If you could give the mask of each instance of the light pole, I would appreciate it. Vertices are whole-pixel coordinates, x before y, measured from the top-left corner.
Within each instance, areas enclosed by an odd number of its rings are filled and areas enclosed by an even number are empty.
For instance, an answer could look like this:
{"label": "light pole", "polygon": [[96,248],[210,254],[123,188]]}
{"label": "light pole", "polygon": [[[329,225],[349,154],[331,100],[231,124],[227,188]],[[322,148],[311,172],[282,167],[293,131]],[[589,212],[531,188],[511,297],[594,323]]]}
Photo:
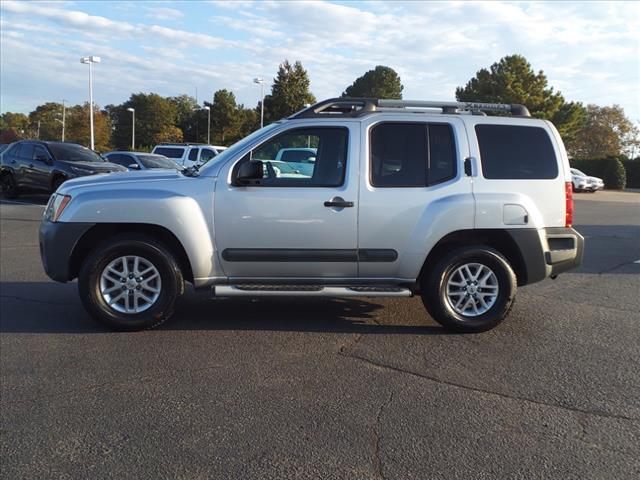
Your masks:
{"label": "light pole", "polygon": [[89,77],[90,115],[90,148],[94,151],[94,133],[93,110],[93,104],[92,81],[92,63],[101,63],[101,58],[97,56],[88,56],[86,57],[81,57],[80,61],[84,64],[89,64]]}
{"label": "light pole", "polygon": [[135,109],[131,107],[130,107],[126,110],[132,113],[132,151],[135,151]]}
{"label": "light pole", "polygon": [[64,142],[65,136],[65,123],[66,111],[66,107],[65,102],[67,101],[66,99],[62,99],[62,130],[61,141]]}
{"label": "light pole", "polygon": [[210,145],[210,130],[211,110],[210,106],[205,106],[203,107],[208,113],[208,121],[207,140],[207,144]]}
{"label": "light pole", "polygon": [[264,124],[264,78],[262,77],[257,77],[255,78],[254,78],[253,82],[261,85],[261,128],[263,128]]}

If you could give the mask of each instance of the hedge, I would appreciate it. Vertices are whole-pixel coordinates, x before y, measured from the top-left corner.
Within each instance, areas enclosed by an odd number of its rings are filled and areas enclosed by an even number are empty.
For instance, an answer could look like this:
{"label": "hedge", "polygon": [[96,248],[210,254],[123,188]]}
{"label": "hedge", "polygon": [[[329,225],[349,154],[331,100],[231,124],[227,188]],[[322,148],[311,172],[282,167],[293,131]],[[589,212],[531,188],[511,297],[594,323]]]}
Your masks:
{"label": "hedge", "polygon": [[607,157],[609,158],[591,159],[577,159],[571,161],[571,166],[582,171],[587,175],[602,178],[605,184],[605,189],[624,189],[626,185],[627,179],[625,168],[621,160],[615,157]]}
{"label": "hedge", "polygon": [[627,187],[630,188],[640,188],[640,158],[636,158],[635,160],[624,160],[623,163],[626,171]]}

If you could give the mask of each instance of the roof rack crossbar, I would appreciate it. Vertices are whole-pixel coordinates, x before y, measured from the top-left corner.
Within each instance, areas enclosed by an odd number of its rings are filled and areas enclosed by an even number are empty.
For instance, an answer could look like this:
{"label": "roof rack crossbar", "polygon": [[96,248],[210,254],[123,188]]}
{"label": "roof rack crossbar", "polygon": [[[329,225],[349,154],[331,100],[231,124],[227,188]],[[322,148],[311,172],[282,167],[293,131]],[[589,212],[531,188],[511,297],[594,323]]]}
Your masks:
{"label": "roof rack crossbar", "polygon": [[324,100],[294,114],[288,118],[312,118],[333,115],[344,117],[358,117],[370,114],[377,111],[393,111],[393,109],[411,109],[416,112],[423,111],[418,109],[436,109],[445,114],[455,114],[461,112],[482,112],[489,111],[509,113],[515,116],[527,117],[531,116],[526,106],[518,104],[505,104],[470,102],[460,102],[420,101],[362,98],[350,98],[344,97]]}

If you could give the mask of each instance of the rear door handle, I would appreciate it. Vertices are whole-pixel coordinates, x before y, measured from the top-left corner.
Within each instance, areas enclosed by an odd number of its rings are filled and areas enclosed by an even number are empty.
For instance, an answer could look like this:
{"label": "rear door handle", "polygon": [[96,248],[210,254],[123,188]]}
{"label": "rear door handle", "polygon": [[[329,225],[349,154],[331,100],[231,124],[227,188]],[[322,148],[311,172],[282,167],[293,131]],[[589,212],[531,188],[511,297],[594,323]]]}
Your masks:
{"label": "rear door handle", "polygon": [[354,202],[350,201],[346,201],[341,197],[335,196],[337,197],[333,197],[330,201],[325,201],[324,204],[325,207],[344,208],[349,208],[354,206]]}

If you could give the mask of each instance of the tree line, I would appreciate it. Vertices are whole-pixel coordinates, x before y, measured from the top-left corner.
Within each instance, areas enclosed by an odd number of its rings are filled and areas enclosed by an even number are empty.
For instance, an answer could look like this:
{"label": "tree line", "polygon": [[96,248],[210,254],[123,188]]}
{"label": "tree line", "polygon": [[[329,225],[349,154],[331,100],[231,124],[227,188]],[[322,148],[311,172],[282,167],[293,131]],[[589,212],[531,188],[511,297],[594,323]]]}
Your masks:
{"label": "tree line", "polygon": [[[591,158],[626,155],[633,156],[640,145],[638,128],[628,119],[620,105],[601,106],[570,101],[552,87],[543,71],[535,72],[529,62],[521,55],[511,55],[503,58],[489,67],[481,69],[463,86],[456,88],[456,100],[466,102],[517,103],[527,106],[533,117],[551,120],[559,131],[571,158]],[[252,108],[237,103],[234,93],[222,88],[201,105],[190,95],[166,97],[153,93],[134,93],[122,104],[95,108],[94,120],[96,150],[130,149],[133,116],[129,108],[135,109],[136,147],[144,149],[163,142],[206,142],[209,113],[211,118],[211,141],[215,144],[229,145],[260,127],[261,102]],[[311,92],[308,74],[299,61],[292,63],[285,60],[279,67],[268,94],[264,98],[264,125],[286,117],[317,101]],[[7,112],[0,116],[0,142],[5,143],[23,138],[39,138],[43,140],[61,140],[62,104],[48,101],[27,115]],[[399,75],[390,67],[378,66],[359,77],[343,91],[342,97],[360,97],[402,99],[403,86]],[[65,108],[65,140],[87,145],[89,134],[89,105],[85,104]]]}

